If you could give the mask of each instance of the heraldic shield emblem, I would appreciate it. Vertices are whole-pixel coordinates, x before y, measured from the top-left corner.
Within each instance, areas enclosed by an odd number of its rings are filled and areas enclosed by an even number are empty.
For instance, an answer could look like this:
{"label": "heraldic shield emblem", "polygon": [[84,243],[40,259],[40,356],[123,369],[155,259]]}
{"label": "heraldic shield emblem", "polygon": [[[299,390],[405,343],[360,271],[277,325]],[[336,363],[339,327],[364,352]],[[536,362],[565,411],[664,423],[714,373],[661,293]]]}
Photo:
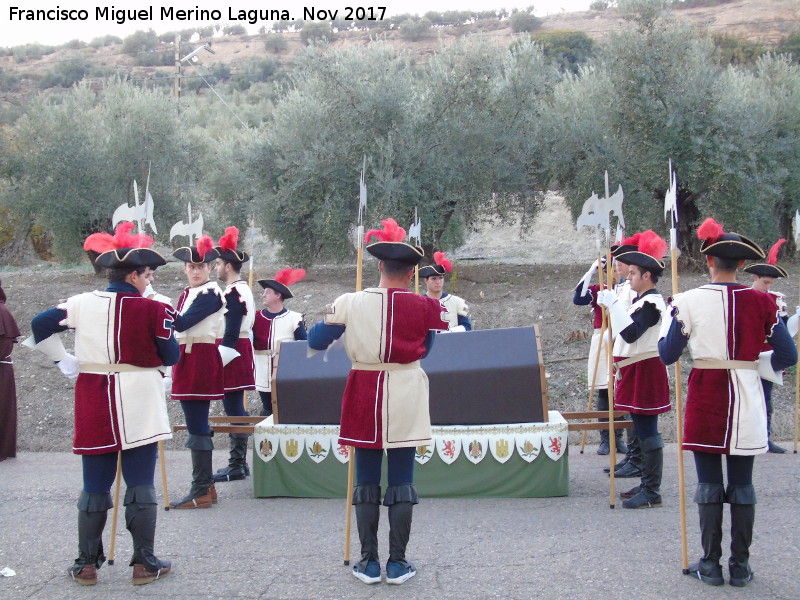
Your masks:
{"label": "heraldic shield emblem", "polygon": [[436,436],[435,441],[436,451],[440,458],[445,464],[449,465],[456,461],[460,454],[462,445],[460,437],[455,436],[441,437]]}
{"label": "heraldic shield emblem", "polygon": [[485,457],[488,450],[489,440],[489,436],[463,436],[462,439],[463,440],[462,444],[463,450],[468,460],[474,464],[480,463]]}
{"label": "heraldic shield emblem", "polygon": [[498,435],[490,435],[488,441],[488,448],[495,460],[502,464],[508,461],[514,452],[515,444],[513,435],[496,434]]}
{"label": "heraldic shield emblem", "polygon": [[534,461],[538,456],[541,450],[542,442],[542,436],[541,432],[529,432],[531,433],[518,434],[515,439],[517,452],[525,461],[529,463]]}
{"label": "heraldic shield emblem", "polygon": [[415,460],[420,464],[425,464],[430,460],[433,455],[433,444],[429,445],[417,446],[415,449]]}
{"label": "heraldic shield emblem", "polygon": [[314,463],[320,463],[329,455],[331,447],[331,437],[328,435],[309,435],[305,437],[306,452]]}
{"label": "heraldic shield emblem", "polygon": [[547,455],[550,458],[554,461],[557,461],[566,452],[567,441],[566,439],[567,433],[550,432],[542,434],[542,444]]}
{"label": "heraldic shield emblem", "polygon": [[289,435],[285,435],[280,437],[280,443],[281,453],[288,462],[292,463],[298,460],[302,453],[304,444],[303,443],[304,439],[303,436]]}
{"label": "heraldic shield emblem", "polygon": [[338,435],[331,437],[331,451],[334,457],[341,463],[347,463],[349,459],[349,452],[352,451],[352,448],[344,444],[338,444]]}

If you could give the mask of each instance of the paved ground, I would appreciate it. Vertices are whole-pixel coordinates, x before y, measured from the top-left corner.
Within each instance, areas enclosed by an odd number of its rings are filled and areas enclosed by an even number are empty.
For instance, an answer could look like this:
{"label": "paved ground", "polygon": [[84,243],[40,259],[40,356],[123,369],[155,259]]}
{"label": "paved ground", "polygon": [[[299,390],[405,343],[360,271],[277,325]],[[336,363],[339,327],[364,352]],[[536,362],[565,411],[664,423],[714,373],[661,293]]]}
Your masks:
{"label": "paved ground", "polygon": [[[418,576],[401,586],[364,585],[351,576],[342,562],[344,509],[342,500],[284,499],[253,499],[250,480],[219,485],[220,503],[210,510],[160,512],[156,553],[174,562],[174,571],[165,580],[136,588],[130,584],[130,539],[120,517],[115,564],[99,570],[100,584],[88,589],[68,581],[64,571],[76,554],[76,500],[80,485],[79,457],[60,453],[25,453],[16,459],[0,462],[0,568],[11,567],[17,576],[0,578],[0,598],[176,598],[350,599],[369,598],[481,599],[485,598],[612,599],[744,598],[797,600],[800,596],[800,455],[765,455],[756,459],[756,483],[759,500],[751,562],[757,576],[748,588],[712,588],[681,574],[676,447],[667,447],[663,508],[637,511],[609,509],[608,480],[599,470],[607,463],[590,448],[581,456],[573,445],[570,458],[570,497],[545,499],[423,500],[416,511],[408,556],[418,567]],[[166,453],[173,497],[188,488],[189,452]],[[689,502],[687,509],[690,560],[696,559],[700,545],[695,506]],[[691,455],[687,455],[687,498],[691,500],[695,481]],[[385,512],[382,518],[381,545],[384,561],[388,542]],[[627,488],[633,480],[618,480],[618,490]],[[215,465],[222,465],[226,456],[215,453]],[[358,554],[354,529],[351,556]],[[105,535],[107,551],[110,521]]]}

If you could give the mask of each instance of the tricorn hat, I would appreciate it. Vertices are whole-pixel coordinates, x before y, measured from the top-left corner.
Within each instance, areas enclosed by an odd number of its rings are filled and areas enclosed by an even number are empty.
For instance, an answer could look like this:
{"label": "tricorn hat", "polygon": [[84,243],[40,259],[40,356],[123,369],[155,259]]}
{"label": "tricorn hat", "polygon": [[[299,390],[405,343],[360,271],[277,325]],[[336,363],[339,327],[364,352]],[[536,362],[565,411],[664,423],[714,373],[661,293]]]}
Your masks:
{"label": "tricorn hat", "polygon": [[306,274],[306,269],[296,269],[288,268],[277,272],[274,279],[257,280],[263,289],[270,288],[281,294],[284,300],[294,297],[288,286],[298,282],[304,278]]}
{"label": "tricorn hat", "polygon": [[787,272],[777,264],[777,255],[782,245],[786,242],[786,238],[781,238],[771,247],[767,257],[766,263],[757,263],[749,265],[743,268],[742,271],[750,273],[759,276],[778,278],[783,278],[788,277]]}
{"label": "tricorn hat", "polygon": [[621,254],[638,250],[639,237],[643,234],[637,233],[632,236],[623,240],[618,244],[613,244],[610,246],[610,250],[612,257],[616,257]]}
{"label": "tricorn hat", "polygon": [[700,252],[707,255],[726,259],[741,260],[759,260],[764,258],[765,254],[759,245],[743,235],[732,232],[724,232],[722,225],[709,217],[697,228],[697,237],[702,241]]}
{"label": "tricorn hat", "polygon": [[435,264],[425,266],[419,270],[419,277],[426,279],[432,276],[443,276],[447,273],[451,273],[453,268],[451,261],[447,259],[444,252],[435,252],[433,257]]}
{"label": "tricorn hat", "polygon": [[91,234],[85,239],[83,247],[85,251],[92,251],[100,253],[95,262],[99,266],[107,268],[137,268],[149,266],[153,269],[166,264],[166,260],[158,253],[149,248],[153,243],[153,239],[145,234],[130,234],[134,226],[133,222],[122,222],[117,226],[113,235],[103,232]]}
{"label": "tricorn hat", "polygon": [[248,260],[249,256],[246,252],[237,250],[237,246],[239,235],[239,231],[237,227],[232,226],[225,229],[225,233],[220,239],[218,244],[214,249],[218,252],[218,257],[226,261],[242,263]]}
{"label": "tricorn hat", "polygon": [[173,252],[174,257],[186,263],[200,264],[201,263],[208,263],[218,258],[219,254],[214,248],[213,240],[206,234],[196,240],[196,247],[180,247]]}
{"label": "tricorn hat", "polygon": [[[382,221],[383,229],[379,230],[369,230],[365,235],[366,250],[380,260],[396,261],[411,267],[416,266],[424,258],[424,250],[419,246],[414,246],[402,241],[406,235],[406,231],[396,223],[394,219],[389,218]],[[377,237],[379,241],[369,244],[369,240],[371,236]]]}
{"label": "tricorn hat", "polygon": [[634,265],[652,272],[659,277],[666,266],[662,260],[667,248],[667,242],[652,230],[648,230],[638,235],[637,244],[636,249],[618,253],[615,258],[622,263],[630,265]]}

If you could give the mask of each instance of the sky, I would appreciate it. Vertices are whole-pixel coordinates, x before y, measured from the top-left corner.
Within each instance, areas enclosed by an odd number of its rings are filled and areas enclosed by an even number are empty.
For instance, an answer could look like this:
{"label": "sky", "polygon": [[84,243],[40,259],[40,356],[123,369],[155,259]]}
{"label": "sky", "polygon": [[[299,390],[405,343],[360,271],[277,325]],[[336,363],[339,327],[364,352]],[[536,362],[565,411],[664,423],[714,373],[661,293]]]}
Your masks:
{"label": "sky", "polygon": [[[422,15],[431,10],[442,12],[449,10],[487,10],[525,8],[533,4],[536,16],[558,13],[587,10],[592,0],[441,0],[434,2],[419,0],[385,0],[373,2],[356,2],[352,0],[306,0],[299,2],[284,0],[263,1],[255,0],[191,0],[182,3],[178,0],[162,0],[104,3],[100,0],[64,0],[54,1],[32,0],[0,0],[0,46],[7,47],[31,43],[56,46],[77,39],[88,42],[97,37],[113,35],[123,38],[138,30],[153,29],[157,34],[190,28],[198,21],[177,19],[177,11],[202,10],[218,10],[220,19],[202,21],[199,25],[230,24],[242,24],[253,34],[263,25],[268,25],[274,18],[251,25],[247,22],[246,11],[261,9],[287,10],[290,17],[302,20],[304,9],[338,10],[338,18],[346,17],[347,6],[364,8],[384,6],[386,16],[407,13]],[[127,18],[127,22],[119,23],[112,16],[117,11],[131,11],[147,9],[152,6],[152,15],[138,20]],[[59,10],[50,21],[20,19],[20,14],[27,16],[26,10]],[[173,10],[172,17],[160,14],[162,7]],[[230,20],[244,11],[243,18]],[[83,20],[75,18],[82,9]]]}

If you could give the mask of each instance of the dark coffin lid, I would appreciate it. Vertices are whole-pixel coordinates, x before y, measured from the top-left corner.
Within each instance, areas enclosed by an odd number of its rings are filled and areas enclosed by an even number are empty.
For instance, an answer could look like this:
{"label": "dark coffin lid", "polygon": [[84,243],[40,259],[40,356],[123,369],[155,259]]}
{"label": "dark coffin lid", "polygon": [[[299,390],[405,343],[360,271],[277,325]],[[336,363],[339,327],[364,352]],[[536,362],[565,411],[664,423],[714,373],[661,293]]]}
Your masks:
{"label": "dark coffin lid", "polygon": [[[430,383],[430,411],[432,425],[465,425],[544,422],[542,379],[536,333],[533,327],[524,327],[441,334],[437,335],[432,351],[422,364]],[[307,342],[286,342],[281,345],[276,377],[276,391],[278,407],[278,421],[283,424],[339,424],[341,400],[351,363],[342,346],[338,345],[327,353],[327,362],[323,361],[324,351],[306,359]]]}

